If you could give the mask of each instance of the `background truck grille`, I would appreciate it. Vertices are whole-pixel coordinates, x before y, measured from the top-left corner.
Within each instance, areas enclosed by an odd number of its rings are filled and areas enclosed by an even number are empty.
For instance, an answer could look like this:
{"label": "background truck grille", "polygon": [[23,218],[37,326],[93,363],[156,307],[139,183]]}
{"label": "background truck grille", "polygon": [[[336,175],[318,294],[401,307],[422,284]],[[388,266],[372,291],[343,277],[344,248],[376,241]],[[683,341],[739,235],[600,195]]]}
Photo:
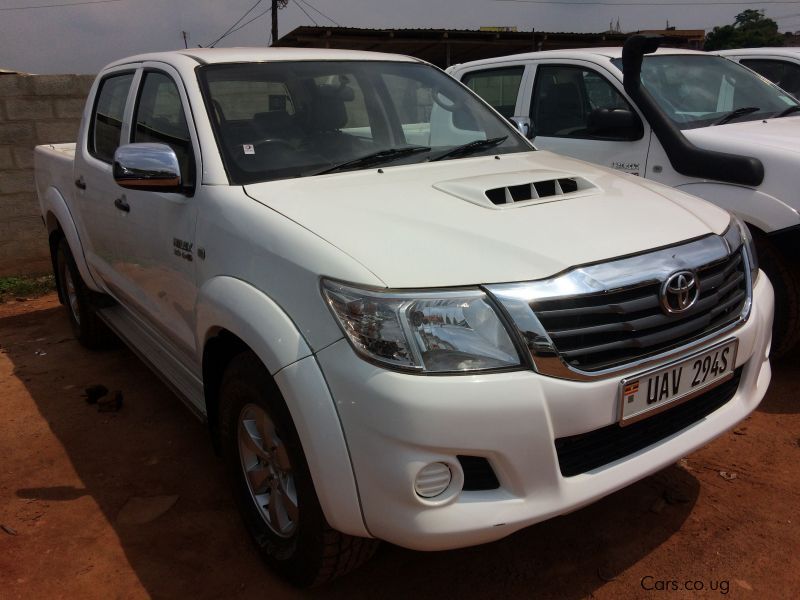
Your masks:
{"label": "background truck grille", "polygon": [[665,411],[624,427],[615,424],[587,433],[556,439],[555,444],[561,473],[566,478],[590,471],[625,457],[660,441],[703,419],[731,400],[737,391],[743,368],[739,367],[734,373],[734,377],[703,394]]}
{"label": "background truck grille", "polygon": [[683,315],[667,315],[662,311],[659,298],[661,281],[604,293],[533,301],[530,306],[549,335],[562,359],[575,368],[586,371],[605,369],[668,350],[721,328],[737,319],[742,312],[748,295],[745,258],[740,250],[724,258],[696,269],[700,293],[696,304]]}

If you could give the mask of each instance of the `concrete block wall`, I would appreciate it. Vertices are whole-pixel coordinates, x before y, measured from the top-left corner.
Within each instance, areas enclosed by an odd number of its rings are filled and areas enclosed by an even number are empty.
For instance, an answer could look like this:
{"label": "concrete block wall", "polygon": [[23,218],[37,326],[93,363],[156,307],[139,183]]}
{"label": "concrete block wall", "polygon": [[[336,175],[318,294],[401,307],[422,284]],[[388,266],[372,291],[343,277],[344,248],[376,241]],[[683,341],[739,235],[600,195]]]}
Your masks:
{"label": "concrete block wall", "polygon": [[46,273],[51,269],[45,229],[40,217],[33,176],[33,149],[37,144],[75,142],[85,100],[94,79],[94,75],[33,75],[0,73],[0,276]]}

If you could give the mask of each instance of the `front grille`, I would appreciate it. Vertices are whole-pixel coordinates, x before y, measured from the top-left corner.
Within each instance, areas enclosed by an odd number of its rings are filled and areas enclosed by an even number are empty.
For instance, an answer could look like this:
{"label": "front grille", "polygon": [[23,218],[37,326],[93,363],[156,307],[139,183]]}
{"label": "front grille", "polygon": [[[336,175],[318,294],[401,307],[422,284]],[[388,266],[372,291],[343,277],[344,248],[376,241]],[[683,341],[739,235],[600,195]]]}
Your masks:
{"label": "front grille", "polygon": [[668,315],[663,312],[659,301],[661,282],[654,282],[603,293],[532,301],[530,305],[550,337],[563,360],[573,367],[585,371],[593,371],[616,366],[672,349],[723,327],[736,320],[742,312],[748,295],[745,260],[741,250],[722,259],[696,269],[699,285],[699,297],[695,305],[682,316]]}
{"label": "front grille", "polygon": [[569,477],[587,472],[628,456],[662,440],[684,429],[706,417],[727,403],[735,395],[741,377],[742,366],[734,372],[733,378],[705,393],[684,403],[625,427],[615,424],[587,433],[556,439],[555,446],[562,476]]}

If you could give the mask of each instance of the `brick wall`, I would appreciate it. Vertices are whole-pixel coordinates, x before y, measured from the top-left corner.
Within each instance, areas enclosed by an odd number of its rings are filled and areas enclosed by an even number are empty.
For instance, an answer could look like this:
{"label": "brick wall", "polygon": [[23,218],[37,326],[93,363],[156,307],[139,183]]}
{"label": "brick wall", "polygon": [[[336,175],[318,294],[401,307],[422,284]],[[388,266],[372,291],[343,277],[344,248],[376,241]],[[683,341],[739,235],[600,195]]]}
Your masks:
{"label": "brick wall", "polygon": [[47,247],[46,232],[41,220],[33,180],[33,147],[38,144],[75,141],[86,96],[94,79],[94,75],[29,75],[0,73],[0,276],[44,273],[50,270],[49,252]]}

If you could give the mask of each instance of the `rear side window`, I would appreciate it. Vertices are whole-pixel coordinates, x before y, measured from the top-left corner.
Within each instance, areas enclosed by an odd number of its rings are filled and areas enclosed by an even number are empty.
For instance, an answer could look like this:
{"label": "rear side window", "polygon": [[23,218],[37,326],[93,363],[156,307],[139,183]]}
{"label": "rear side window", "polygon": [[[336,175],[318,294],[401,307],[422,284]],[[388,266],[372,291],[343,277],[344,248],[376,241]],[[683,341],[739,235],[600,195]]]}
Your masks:
{"label": "rear side window", "polygon": [[751,69],[776,84],[784,90],[790,93],[796,97],[800,97],[800,65],[784,61],[769,59],[741,59],[741,64]]}
{"label": "rear side window", "polygon": [[524,71],[524,66],[519,66],[481,71],[475,71],[465,74],[461,81],[480,96],[504,117],[509,118],[514,116],[518,94]]}
{"label": "rear side window", "polygon": [[176,154],[181,168],[181,176],[183,183],[191,185],[194,179],[193,166],[193,156],[191,139],[179,91],[173,80],[163,72],[145,72],[136,107],[131,141],[135,143],[157,143],[166,144],[172,148]]}
{"label": "rear side window", "polygon": [[107,163],[111,163],[115,152],[120,143],[123,118],[127,99],[133,78],[133,73],[125,73],[105,78],[100,84],[90,128],[88,149],[91,155]]}

